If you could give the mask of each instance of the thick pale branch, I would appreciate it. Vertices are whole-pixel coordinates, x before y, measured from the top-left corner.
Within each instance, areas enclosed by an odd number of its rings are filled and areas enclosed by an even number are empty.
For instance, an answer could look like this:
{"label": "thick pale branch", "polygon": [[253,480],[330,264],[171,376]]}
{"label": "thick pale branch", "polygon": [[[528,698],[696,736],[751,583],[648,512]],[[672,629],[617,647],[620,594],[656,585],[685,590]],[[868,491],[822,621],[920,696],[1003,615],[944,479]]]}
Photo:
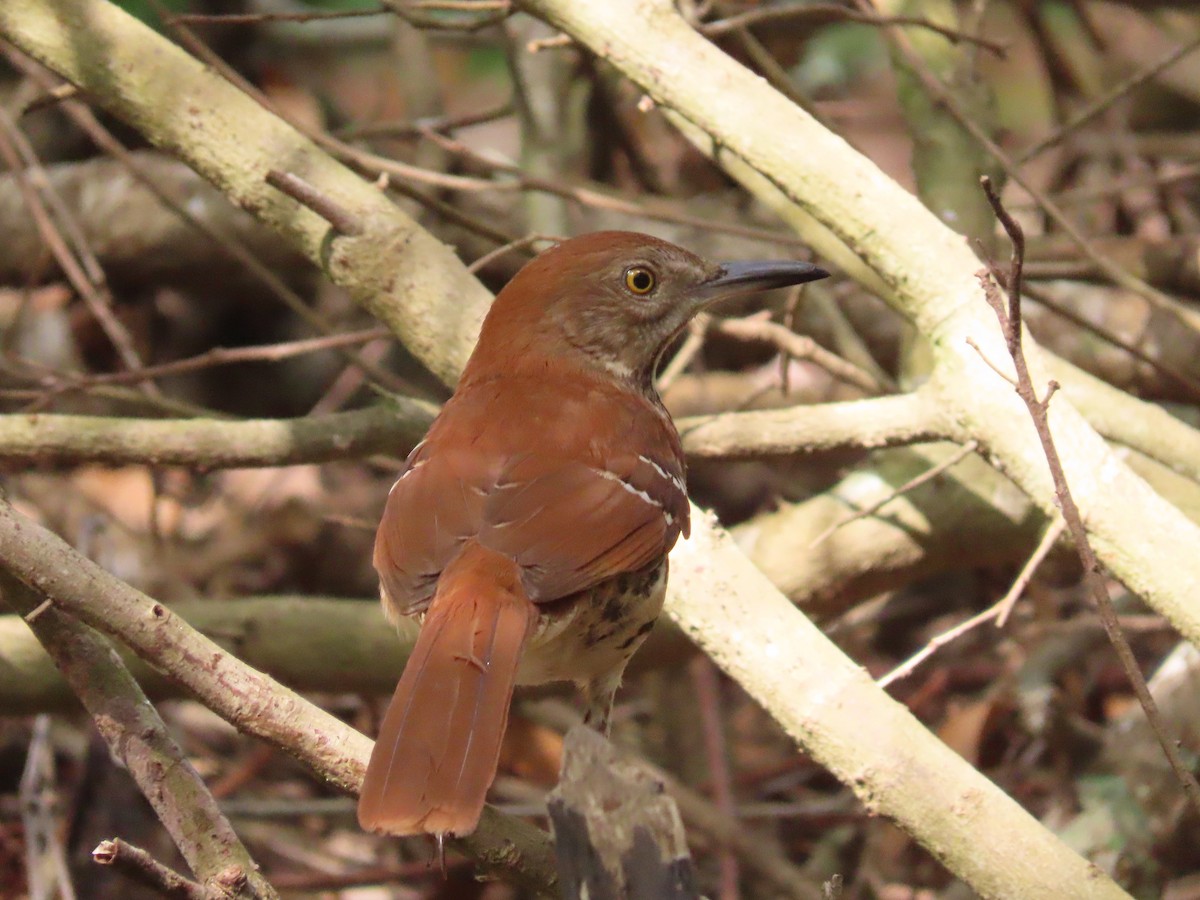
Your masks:
{"label": "thick pale branch", "polygon": [[[134,463],[182,465],[207,469],[289,465],[351,458],[381,453],[403,456],[421,439],[437,411],[433,405],[400,397],[391,403],[351,412],[292,419],[235,421],[194,418],[159,420],[50,414],[0,416],[0,460],[42,465],[99,462],[114,465]],[[857,447],[870,448],[905,445],[937,439],[947,432],[935,410],[920,393],[861,401],[683,418],[677,421],[686,452],[693,457],[729,459],[756,458]]]}
{"label": "thick pale branch", "polygon": [[[172,604],[172,612],[251,667],[299,691],[390,695],[411,646],[381,625],[379,601],[280,596],[225,600],[210,599]],[[0,614],[0,715],[23,715],[62,709],[70,703],[71,692],[19,616]],[[131,673],[151,698],[188,696],[185,689],[128,651],[121,653]],[[313,629],[312,622],[320,622],[320,629]]]}
{"label": "thick pale branch", "polygon": [[0,459],[41,465],[98,462],[110,464],[143,463],[186,465],[208,469],[292,465],[384,453],[403,456],[420,440],[437,410],[433,405],[399,397],[395,402],[357,411],[293,419],[233,421],[206,419],[181,419],[159,420],[48,414],[0,416]]}
{"label": "thick pale branch", "polygon": [[693,511],[693,536],[672,554],[673,571],[666,612],[759,702],[815,757],[843,782],[853,788],[869,811],[891,816],[983,897],[1118,898],[1127,896],[1096,867],[1075,854],[979,772],[930,733],[901,705],[879,690],[866,672],[838,649],[770,584],[764,575],[698,510]]}
{"label": "thick pale branch", "polygon": [[939,413],[924,394],[918,393],[857,401],[690,417],[676,420],[686,453],[699,458],[739,459],[822,451],[850,447],[875,448],[913,444],[937,439],[947,432]]}

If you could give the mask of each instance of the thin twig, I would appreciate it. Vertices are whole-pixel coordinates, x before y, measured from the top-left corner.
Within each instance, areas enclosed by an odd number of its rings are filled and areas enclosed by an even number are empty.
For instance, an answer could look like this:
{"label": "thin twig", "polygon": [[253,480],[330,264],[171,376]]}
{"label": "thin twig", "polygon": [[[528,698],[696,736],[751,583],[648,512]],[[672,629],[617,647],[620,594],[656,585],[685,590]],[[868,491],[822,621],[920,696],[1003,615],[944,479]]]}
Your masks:
{"label": "thin twig", "polygon": [[[339,410],[356,394],[363,385],[364,379],[364,371],[353,365],[344,367],[322,395],[309,410],[310,415],[330,414]],[[360,357],[378,366],[383,360],[392,346],[391,335],[384,339],[377,339],[363,346]]]}
{"label": "thin twig", "polygon": [[878,395],[893,386],[882,384],[871,374],[822,347],[808,336],[797,334],[784,326],[768,319],[769,313],[760,313],[739,319],[722,319],[714,317],[708,320],[712,331],[745,340],[763,341],[774,345],[782,352],[795,359],[806,359],[819,366],[836,379],[857,388],[872,396]]}
{"label": "thin twig", "polygon": [[[507,0],[424,0],[385,0],[385,5],[414,28],[447,31],[474,32],[500,23],[514,13],[513,5]],[[445,19],[429,13],[441,11],[469,12],[477,10],[492,11],[475,19]]]}
{"label": "thin twig", "polygon": [[996,617],[1000,611],[1000,604],[996,604],[941,633],[929,640],[924,647],[875,682],[881,688],[886,688],[897,681],[912,674],[920,664],[933,655],[936,651],[976,628],[980,625]]}
{"label": "thin twig", "polygon": [[327,221],[340,234],[346,236],[356,236],[363,234],[363,226],[357,217],[315,186],[293,173],[276,170],[270,170],[265,177],[266,182],[294,199]]}
{"label": "thin twig", "polygon": [[[129,333],[113,312],[113,300],[103,270],[88,246],[69,209],[51,189],[49,180],[40,171],[40,163],[32,154],[32,149],[5,111],[0,108],[0,154],[10,169],[36,227],[67,278],[84,302],[117,352],[123,364],[133,371],[144,366]],[[34,177],[39,174],[37,180],[42,188],[40,195],[34,188]],[[156,386],[148,382],[144,389],[157,393]]]}
{"label": "thin twig", "polygon": [[[705,754],[707,759],[714,804],[721,813],[733,820],[737,820],[724,726],[721,716],[720,681],[717,670],[707,657],[700,655],[691,661],[690,668],[700,711]],[[739,866],[737,857],[729,847],[721,845],[717,850],[719,881],[718,897],[722,900],[738,900]]]}
{"label": "thin twig", "polygon": [[888,504],[940,475],[960,462],[978,449],[979,444],[975,439],[964,444],[951,456],[907,482],[877,501],[830,526],[810,542],[809,549],[817,547],[829,538],[833,533],[855,521],[871,516]]}
{"label": "thin twig", "polygon": [[388,14],[390,10],[382,5],[371,8],[287,13],[206,14],[194,13],[183,13],[171,16],[171,21],[190,25],[203,24],[238,25],[277,22],[305,22],[337,19],[367,17]]}
{"label": "thin twig", "polygon": [[373,137],[417,137],[430,130],[443,133],[487,123],[512,115],[514,110],[512,100],[507,100],[494,106],[478,111],[456,115],[447,115],[411,120],[348,125],[338,130],[335,136],[344,140]]}
{"label": "thin twig", "polygon": [[473,274],[477,273],[496,259],[509,253],[520,250],[525,250],[540,242],[546,242],[557,243],[561,238],[538,233],[533,233],[503,244],[473,261],[467,268]]}
{"label": "thin twig", "polygon": [[1034,551],[1024,565],[1006,594],[997,604],[996,627],[1003,627],[1020,597],[1036,571],[1065,530],[1066,524],[1060,515],[1048,526]]}
{"label": "thin twig", "polygon": [[557,34],[546,37],[533,39],[528,41],[525,45],[524,50],[531,55],[553,49],[563,49],[572,46],[574,42],[570,36],[563,34]]}
{"label": "thin twig", "polygon": [[352,332],[271,344],[229,348],[216,347],[194,356],[144,368],[139,370],[81,375],[66,372],[60,379],[61,383],[48,385],[53,390],[76,390],[99,384],[124,384],[146,379],[178,375],[219,366],[252,362],[277,362],[301,355],[395,337],[385,328],[379,327]]}
{"label": "thin twig", "polygon": [[1058,143],[1071,133],[1103,112],[1135,88],[1148,81],[1200,47],[1200,34],[1167,53],[1160,59],[1144,67],[1121,81],[1074,115],[1057,129],[1025,150],[1014,159],[1016,166],[1024,165],[1050,147]]}
{"label": "thin twig", "polygon": [[145,850],[119,839],[104,840],[91,852],[94,863],[105,866],[111,866],[125,875],[149,887],[164,896],[176,900],[221,900],[220,895],[185,877],[157,860]]}
{"label": "thin twig", "polygon": [[766,6],[753,9],[701,26],[699,31],[711,38],[735,30],[765,24],[776,24],[786,20],[813,18],[823,21],[832,18],[865,24],[883,26],[914,26],[934,31],[953,43],[966,42],[983,47],[1002,59],[1006,56],[1007,48],[1004,44],[941,25],[926,18],[914,16],[888,16],[866,11],[862,11],[834,3],[805,3],[802,4]]}
{"label": "thin twig", "polygon": [[1070,491],[1048,421],[1049,405],[1059,384],[1051,380],[1046,396],[1039,400],[1030,374],[1021,343],[1022,323],[1020,316],[1020,282],[1024,237],[1021,227],[1004,208],[986,175],[981,182],[989,202],[1013,243],[1013,254],[1008,281],[1008,308],[1000,297],[998,283],[987,273],[981,273],[980,278],[987,301],[997,316],[1013,360],[1017,377],[1016,392],[1026,406],[1044,451],[1054,485],[1059,508],[1083,565],[1085,583],[1096,604],[1100,619],[1122,666],[1171,767],[1194,810],[1200,813],[1200,785],[1181,759],[1174,739],[1169,736],[1155,701],[1148,688],[1120,624],[1079,510]]}
{"label": "thin twig", "polygon": [[33,99],[20,110],[20,116],[24,117],[36,111],[53,106],[68,99],[72,99],[78,96],[80,91],[74,84],[64,83],[57,87],[47,90],[40,96]]}
{"label": "thin twig", "polygon": [[679,349],[663,369],[657,380],[658,391],[666,391],[687,368],[698,355],[703,348],[710,318],[709,314],[701,313],[690,322],[684,340]]}

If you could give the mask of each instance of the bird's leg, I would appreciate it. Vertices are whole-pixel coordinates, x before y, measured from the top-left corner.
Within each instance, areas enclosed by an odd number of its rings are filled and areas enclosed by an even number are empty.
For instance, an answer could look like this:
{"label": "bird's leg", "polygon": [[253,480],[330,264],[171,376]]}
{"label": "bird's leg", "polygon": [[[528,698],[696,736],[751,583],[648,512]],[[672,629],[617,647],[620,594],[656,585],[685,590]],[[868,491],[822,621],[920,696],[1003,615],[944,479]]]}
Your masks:
{"label": "bird's leg", "polygon": [[623,664],[621,667],[597,678],[579,683],[580,689],[584,696],[586,707],[584,724],[607,737],[611,727],[611,715],[616,692],[620,685],[624,668]]}

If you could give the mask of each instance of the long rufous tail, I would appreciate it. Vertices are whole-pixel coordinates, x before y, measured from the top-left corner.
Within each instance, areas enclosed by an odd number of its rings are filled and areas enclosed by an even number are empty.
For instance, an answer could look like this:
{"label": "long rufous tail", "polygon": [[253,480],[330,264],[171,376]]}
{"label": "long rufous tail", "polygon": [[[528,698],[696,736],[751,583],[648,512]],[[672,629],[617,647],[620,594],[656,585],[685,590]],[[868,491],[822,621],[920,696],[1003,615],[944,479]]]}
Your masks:
{"label": "long rufous tail", "polygon": [[537,610],[522,588],[516,563],[471,541],[443,572],[413,650],[386,713],[368,767],[358,806],[358,820],[364,829],[398,835],[423,833],[463,835],[475,830],[488,789],[494,777],[522,649],[536,619]]}

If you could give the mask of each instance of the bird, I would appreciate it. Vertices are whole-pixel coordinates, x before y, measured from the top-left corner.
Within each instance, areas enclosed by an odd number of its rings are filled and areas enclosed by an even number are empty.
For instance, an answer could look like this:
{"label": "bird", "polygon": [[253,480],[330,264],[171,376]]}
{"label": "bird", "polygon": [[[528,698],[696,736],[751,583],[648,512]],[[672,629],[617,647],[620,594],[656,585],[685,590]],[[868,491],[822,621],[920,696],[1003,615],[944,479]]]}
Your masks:
{"label": "bird", "polygon": [[381,724],[360,794],[357,817],[364,830],[395,835],[464,836],[476,829],[495,771],[515,685],[573,681],[586,698],[586,723],[607,735],[613,700],[627,662],[652,628],[664,603],[669,551],[690,530],[684,456],[677,431],[654,386],[655,370],[664,351],[695,315],[715,301],[738,294],[805,283],[827,277],[827,271],[804,261],[709,262],[683,248],[646,234],[603,230],[565,240],[526,263],[494,299],[459,382],[391,488],[377,532],[373,556],[385,616],[402,631],[416,632],[414,646]]}

